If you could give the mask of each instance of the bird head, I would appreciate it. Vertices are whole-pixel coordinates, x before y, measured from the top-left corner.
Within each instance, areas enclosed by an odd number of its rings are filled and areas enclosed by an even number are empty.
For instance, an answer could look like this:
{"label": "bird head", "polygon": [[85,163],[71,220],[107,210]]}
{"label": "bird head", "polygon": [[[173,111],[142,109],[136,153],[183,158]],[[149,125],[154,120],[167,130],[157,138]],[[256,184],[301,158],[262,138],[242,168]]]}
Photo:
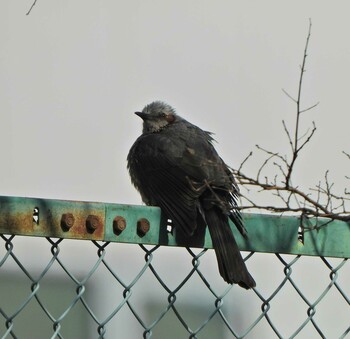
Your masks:
{"label": "bird head", "polygon": [[176,121],[177,117],[176,113],[174,108],[167,104],[161,101],[155,101],[145,106],[142,112],[136,112],[134,113],[143,119],[143,133],[151,132],[151,133],[160,131]]}

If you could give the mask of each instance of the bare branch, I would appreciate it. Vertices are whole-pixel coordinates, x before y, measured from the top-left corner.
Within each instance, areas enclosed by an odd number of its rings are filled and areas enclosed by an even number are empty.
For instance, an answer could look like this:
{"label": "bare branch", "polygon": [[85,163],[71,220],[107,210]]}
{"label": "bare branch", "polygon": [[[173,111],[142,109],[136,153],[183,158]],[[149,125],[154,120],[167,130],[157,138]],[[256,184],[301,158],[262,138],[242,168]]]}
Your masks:
{"label": "bare branch", "polygon": [[300,114],[308,111],[314,108],[319,105],[319,102],[317,102],[317,103],[307,108],[300,111]]}
{"label": "bare branch", "polygon": [[293,102],[297,103],[297,100],[292,97],[286,90],[282,88],[282,90],[286,95],[289,99],[290,98]]}
{"label": "bare branch", "polygon": [[34,6],[36,5],[37,1],[38,0],[34,0],[34,1],[31,6],[27,13],[25,14],[28,15],[31,13],[31,12]]}
{"label": "bare branch", "polygon": [[293,148],[293,153],[291,162],[289,166],[286,178],[286,185],[289,185],[295,162],[298,156],[299,151],[300,151],[311,138],[313,135],[315,130],[315,126],[307,141],[303,143],[301,147],[298,146],[299,138],[299,129],[301,110],[301,97],[302,91],[303,77],[305,70],[306,60],[309,42],[311,34],[312,23],[310,18],[309,23],[309,28],[305,46],[304,51],[300,74],[297,101],[296,99],[297,110],[295,127],[294,136],[294,140],[292,150]]}
{"label": "bare branch", "polygon": [[280,171],[283,175],[283,177],[286,177],[286,174],[282,166],[279,164],[275,162],[273,164],[277,167],[278,167]]}
{"label": "bare branch", "polygon": [[295,145],[294,150],[297,150],[298,137],[299,125],[299,120],[301,109],[300,110],[301,100],[302,87],[303,81],[303,77],[305,70],[306,60],[308,47],[311,34],[311,30],[312,24],[311,19],[309,19],[309,29],[308,33],[304,50],[303,60],[302,62],[298,88],[297,105],[297,114],[295,132]]}
{"label": "bare branch", "polygon": [[346,155],[349,159],[350,161],[350,154],[346,153],[345,151],[341,152]]}
{"label": "bare branch", "polygon": [[[277,198],[278,204],[261,204],[246,195],[241,194],[241,200],[248,204],[240,207],[241,210],[263,210],[275,213],[291,213],[300,215],[301,229],[305,218],[314,218],[316,222],[316,227],[323,227],[331,221],[324,222],[318,218],[327,218],[331,220],[339,220],[350,222],[350,212],[346,207],[346,203],[350,202],[350,192],[346,187],[344,190],[344,197],[333,193],[334,185],[329,178],[329,171],[325,172],[323,181],[318,183],[315,188],[311,188],[305,191],[292,184],[292,178],[294,170],[299,154],[311,140],[316,131],[316,125],[312,121],[312,128],[307,129],[305,133],[301,135],[301,114],[314,108],[319,104],[317,103],[305,109],[301,110],[301,102],[303,79],[305,71],[306,60],[311,32],[311,21],[310,19],[308,33],[306,41],[300,73],[297,99],[294,99],[289,93],[282,89],[285,94],[296,104],[295,125],[295,130],[291,131],[287,126],[285,120],[282,120],[283,129],[287,136],[291,151],[291,157],[261,147],[256,145],[257,149],[265,153],[266,158],[258,169],[256,177],[249,176],[243,173],[242,169],[247,160],[252,156],[252,151],[244,160],[238,170],[232,170],[238,183],[246,189],[247,194],[254,192],[265,192]],[[268,176],[264,174],[264,178],[262,173],[271,162],[276,170]],[[350,160],[350,153],[343,152]],[[346,178],[350,179],[349,175]]]}
{"label": "bare branch", "polygon": [[[259,169],[257,173],[257,179],[255,180],[259,181],[260,179],[260,175],[263,169],[271,159],[275,156],[276,156],[276,154],[272,154],[271,156],[266,159],[265,160]],[[267,178],[266,181],[267,183]]]}
{"label": "bare branch", "polygon": [[299,152],[310,140],[314,134],[316,130],[316,126],[314,122],[313,123],[313,128],[311,132],[303,144],[300,146],[299,147],[297,150],[298,154]]}
{"label": "bare branch", "polygon": [[288,163],[285,157],[284,157],[277,152],[274,152],[267,150],[264,148],[258,145],[256,145],[257,148],[262,151],[270,155],[278,158],[284,163],[287,165],[288,165]]}
{"label": "bare branch", "polygon": [[282,122],[284,129],[285,133],[287,134],[288,140],[292,150],[293,152],[293,143],[291,137],[291,136],[284,120],[282,120]]}
{"label": "bare branch", "polygon": [[251,151],[246,158],[242,161],[238,170],[239,171],[241,171],[242,168],[247,161],[253,154],[253,152]]}

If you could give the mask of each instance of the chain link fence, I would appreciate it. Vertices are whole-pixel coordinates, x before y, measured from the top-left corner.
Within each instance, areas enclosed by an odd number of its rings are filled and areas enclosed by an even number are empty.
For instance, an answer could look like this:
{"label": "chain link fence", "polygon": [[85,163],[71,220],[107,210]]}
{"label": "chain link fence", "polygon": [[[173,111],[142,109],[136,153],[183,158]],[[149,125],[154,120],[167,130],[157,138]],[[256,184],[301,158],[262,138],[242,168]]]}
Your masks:
{"label": "chain link fence", "polygon": [[178,248],[161,246],[122,244],[97,241],[26,237],[10,235],[1,235],[0,266],[0,338],[178,338],[344,338],[350,333],[350,289],[349,285],[350,269],[347,259],[259,253],[249,253],[245,258],[249,269],[257,282],[257,289],[246,291],[236,286],[227,285],[220,279],[212,250]]}

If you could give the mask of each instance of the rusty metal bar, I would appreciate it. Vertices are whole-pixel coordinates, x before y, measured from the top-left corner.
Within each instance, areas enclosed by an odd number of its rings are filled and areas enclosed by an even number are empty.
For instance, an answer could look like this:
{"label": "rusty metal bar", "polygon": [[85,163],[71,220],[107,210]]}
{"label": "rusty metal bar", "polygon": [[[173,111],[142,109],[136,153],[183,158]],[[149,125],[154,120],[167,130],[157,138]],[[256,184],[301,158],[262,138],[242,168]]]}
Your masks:
{"label": "rusty metal bar", "polygon": [[[30,236],[96,240],[114,242],[146,244],[155,244],[177,246],[173,235],[167,231],[167,221],[162,219],[159,208],[96,202],[88,202],[0,196],[0,233]],[[277,216],[258,214],[244,214],[244,220],[249,236],[248,240],[243,239],[232,224],[231,225],[239,246],[241,250],[259,252],[282,253],[350,258],[350,224],[345,222],[314,219],[301,222],[299,218],[288,216]],[[212,248],[211,240],[208,231],[205,236],[203,247]],[[302,235],[300,235],[300,228],[302,224]]]}

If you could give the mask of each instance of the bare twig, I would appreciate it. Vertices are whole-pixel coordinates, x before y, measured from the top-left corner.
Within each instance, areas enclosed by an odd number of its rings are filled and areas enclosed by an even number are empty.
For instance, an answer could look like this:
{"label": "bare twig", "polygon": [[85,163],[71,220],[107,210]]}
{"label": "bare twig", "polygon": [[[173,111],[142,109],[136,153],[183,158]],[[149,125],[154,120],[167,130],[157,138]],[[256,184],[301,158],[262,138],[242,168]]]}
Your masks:
{"label": "bare twig", "polygon": [[288,129],[284,120],[282,120],[282,122],[284,129],[285,133],[287,134],[288,140],[292,150],[293,152],[293,144],[290,133]]}
{"label": "bare twig", "polygon": [[282,90],[286,95],[288,97],[294,102],[297,103],[297,100],[292,97],[286,90],[282,88]]}
{"label": "bare twig", "polygon": [[38,0],[34,0],[34,1],[26,14],[27,15],[29,15],[31,12],[34,6],[36,5],[37,1]]}
{"label": "bare twig", "polygon": [[243,160],[238,170],[239,172],[241,169],[247,161],[253,154],[253,152],[250,152],[247,157]]}
{"label": "bare twig", "polygon": [[300,111],[300,114],[313,109],[314,108],[319,105],[319,102],[317,102],[317,103],[307,108]]}
{"label": "bare twig", "polygon": [[313,128],[310,133],[306,140],[305,141],[302,145],[298,147],[297,151],[299,154],[299,152],[310,140],[314,134],[316,130],[316,126],[314,122],[313,123]]}
{"label": "bare twig", "polygon": [[[243,168],[248,159],[252,157],[252,152],[247,156],[241,164],[238,170],[232,170],[239,184],[245,188],[248,194],[254,189],[258,192],[269,192],[279,200],[280,204],[261,204],[246,195],[242,195],[242,200],[248,204],[240,207],[241,210],[252,209],[264,210],[276,213],[284,213],[288,212],[300,215],[301,225],[305,219],[312,217],[316,219],[316,224],[327,225],[329,222],[319,221],[320,217],[350,222],[350,211],[345,208],[350,199],[347,197],[350,193],[345,187],[345,196],[341,196],[333,193],[334,185],[329,179],[329,171],[325,173],[323,183],[319,182],[317,186],[306,191],[304,191],[297,186],[293,185],[291,180],[299,154],[312,139],[316,131],[316,125],[312,121],[312,127],[303,134],[301,132],[301,114],[310,110],[316,107],[318,103],[312,105],[305,109],[301,109],[301,104],[303,77],[305,72],[306,60],[311,33],[312,24],[310,19],[308,32],[300,72],[297,99],[293,98],[289,93],[282,89],[285,94],[296,104],[295,129],[292,133],[288,128],[285,120],[282,120],[283,129],[287,136],[291,152],[291,156],[283,155],[256,145],[257,149],[266,155],[265,159],[258,169],[255,177],[249,176],[243,172]],[[271,176],[261,175],[271,161],[277,171]],[[350,153],[343,152],[350,160]]]}
{"label": "bare twig", "polygon": [[[295,162],[298,156],[298,154],[301,149],[306,143],[306,141],[300,148],[298,147],[299,135],[299,127],[301,111],[301,97],[302,91],[303,77],[305,72],[306,60],[309,42],[311,34],[312,23],[310,18],[309,23],[309,28],[305,46],[304,51],[300,74],[297,99],[296,101],[297,109],[295,128],[294,134],[293,149],[293,153],[291,163],[290,163],[286,177],[286,185],[289,186],[291,177]],[[312,136],[311,134],[307,141],[308,142]]]}

